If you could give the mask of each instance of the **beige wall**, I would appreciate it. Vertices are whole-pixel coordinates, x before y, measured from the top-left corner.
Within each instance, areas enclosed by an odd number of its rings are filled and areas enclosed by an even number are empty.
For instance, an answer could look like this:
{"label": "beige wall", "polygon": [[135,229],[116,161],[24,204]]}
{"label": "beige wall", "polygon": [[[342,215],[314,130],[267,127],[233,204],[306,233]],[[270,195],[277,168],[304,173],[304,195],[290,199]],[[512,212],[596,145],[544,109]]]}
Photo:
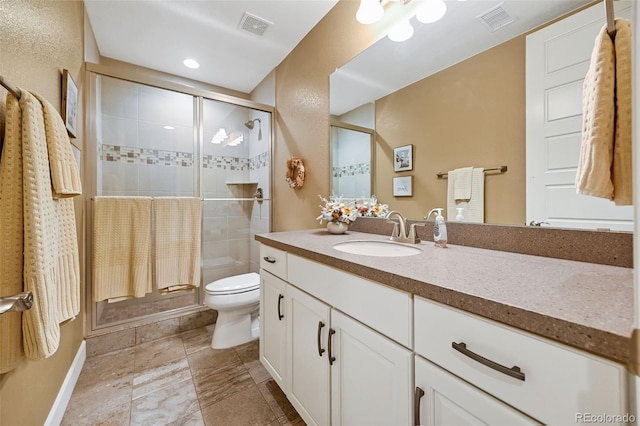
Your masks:
{"label": "beige wall", "polygon": [[[68,69],[83,94],[83,4],[75,1],[39,1],[13,0],[0,1],[0,74],[13,85],[41,94],[54,105],[61,105],[61,69]],[[17,369],[0,376],[0,425],[33,425],[44,424],[70,366],[83,338],[84,311],[75,320],[62,325],[60,346],[57,352],[51,357],[41,361],[23,361]],[[83,104],[80,96],[79,105],[78,138],[72,142],[82,150],[83,144]],[[82,230],[82,200],[77,200],[76,205],[78,228]],[[0,88],[0,116],[4,116],[5,91]],[[82,253],[84,236],[81,232],[79,238]],[[84,265],[84,255],[80,262]]]}
{"label": "beige wall", "polygon": [[[394,93],[376,102],[376,135],[375,192],[379,199],[411,218],[421,218],[434,207],[446,208],[447,179],[437,179],[436,173],[469,166],[488,168],[505,165],[509,167],[507,173],[497,175],[487,174],[485,178],[485,222],[490,223],[524,225],[525,218],[525,37],[521,36],[466,60]],[[413,144],[414,163],[412,171],[394,173],[393,168],[393,147]],[[407,176],[413,176],[413,197],[392,197],[392,176]]]}

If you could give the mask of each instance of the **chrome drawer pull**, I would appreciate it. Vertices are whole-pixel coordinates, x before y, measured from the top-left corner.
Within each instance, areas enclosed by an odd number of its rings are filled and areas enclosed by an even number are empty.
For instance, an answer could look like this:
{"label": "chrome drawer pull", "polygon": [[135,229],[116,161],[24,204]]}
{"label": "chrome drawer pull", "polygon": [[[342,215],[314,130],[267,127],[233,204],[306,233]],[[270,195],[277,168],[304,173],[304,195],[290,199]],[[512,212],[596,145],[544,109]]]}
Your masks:
{"label": "chrome drawer pull", "polygon": [[318,353],[321,358],[322,356],[325,351],[326,350],[321,347],[321,332],[322,328],[326,325],[321,321],[319,321],[318,326],[317,337],[317,341]]}
{"label": "chrome drawer pull", "polygon": [[273,264],[276,263],[276,259],[274,259],[268,256],[264,256],[266,257],[263,257],[263,261],[264,260],[269,263]]}
{"label": "chrome drawer pull", "polygon": [[415,389],[414,400],[414,426],[420,426],[420,402],[425,393],[420,387],[416,387]]}
{"label": "chrome drawer pull", "polygon": [[509,376],[515,378],[519,380],[525,381],[525,375],[518,366],[514,366],[510,368],[504,366],[481,356],[467,349],[466,344],[463,342],[460,343],[452,342],[452,348],[458,351],[464,355],[486,366]]}

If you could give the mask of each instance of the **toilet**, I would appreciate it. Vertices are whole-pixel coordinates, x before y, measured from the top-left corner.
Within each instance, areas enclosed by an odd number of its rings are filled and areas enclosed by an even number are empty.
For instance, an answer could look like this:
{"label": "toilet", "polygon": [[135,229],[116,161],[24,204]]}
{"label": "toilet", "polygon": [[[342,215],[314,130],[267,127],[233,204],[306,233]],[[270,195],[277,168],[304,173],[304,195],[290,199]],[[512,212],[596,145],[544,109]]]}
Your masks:
{"label": "toilet", "polygon": [[214,350],[228,348],[246,343],[259,338],[259,314],[260,276],[256,273],[248,273],[229,277],[214,281],[206,285],[205,305],[219,312],[213,334],[211,346]]}

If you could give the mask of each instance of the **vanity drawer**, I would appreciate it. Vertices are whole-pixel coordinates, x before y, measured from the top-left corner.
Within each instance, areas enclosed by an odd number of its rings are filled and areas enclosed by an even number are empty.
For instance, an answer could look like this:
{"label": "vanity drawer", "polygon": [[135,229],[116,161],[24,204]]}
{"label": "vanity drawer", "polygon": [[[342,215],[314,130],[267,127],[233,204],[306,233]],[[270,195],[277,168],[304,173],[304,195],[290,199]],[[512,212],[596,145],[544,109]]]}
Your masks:
{"label": "vanity drawer", "polygon": [[[546,424],[574,424],[580,421],[579,414],[584,413],[596,413],[622,416],[628,412],[626,397],[626,374],[624,368],[620,365],[528,333],[416,296],[414,300],[415,351],[443,368]],[[515,366],[519,367],[522,378],[513,377],[488,366],[482,359],[474,358],[474,353],[493,363],[493,367],[503,366],[510,370]],[[461,351],[454,349],[454,343]]]}
{"label": "vanity drawer", "polygon": [[289,283],[310,294],[408,348],[412,348],[412,327],[413,305],[411,295],[406,293],[337,269],[297,256],[289,254],[288,261],[288,278]]}
{"label": "vanity drawer", "polygon": [[287,252],[280,250],[264,244],[260,244],[260,268],[265,270],[286,281],[287,279]]}

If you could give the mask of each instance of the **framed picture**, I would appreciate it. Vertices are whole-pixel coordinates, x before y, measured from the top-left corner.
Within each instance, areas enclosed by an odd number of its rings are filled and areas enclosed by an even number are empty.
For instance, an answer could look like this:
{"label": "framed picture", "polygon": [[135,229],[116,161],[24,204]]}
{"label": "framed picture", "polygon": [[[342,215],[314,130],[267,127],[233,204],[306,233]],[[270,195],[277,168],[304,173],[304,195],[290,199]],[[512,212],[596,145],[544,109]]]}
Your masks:
{"label": "framed picture", "polygon": [[75,138],[77,133],[77,121],[78,89],[68,70],[64,69],[62,79],[62,118],[65,123],[68,132],[71,137]]}
{"label": "framed picture", "polygon": [[394,172],[409,171],[413,169],[413,165],[412,144],[394,148]]}
{"label": "framed picture", "polygon": [[405,176],[401,177],[393,177],[393,196],[399,197],[408,196],[408,197],[412,196],[412,176]]}

